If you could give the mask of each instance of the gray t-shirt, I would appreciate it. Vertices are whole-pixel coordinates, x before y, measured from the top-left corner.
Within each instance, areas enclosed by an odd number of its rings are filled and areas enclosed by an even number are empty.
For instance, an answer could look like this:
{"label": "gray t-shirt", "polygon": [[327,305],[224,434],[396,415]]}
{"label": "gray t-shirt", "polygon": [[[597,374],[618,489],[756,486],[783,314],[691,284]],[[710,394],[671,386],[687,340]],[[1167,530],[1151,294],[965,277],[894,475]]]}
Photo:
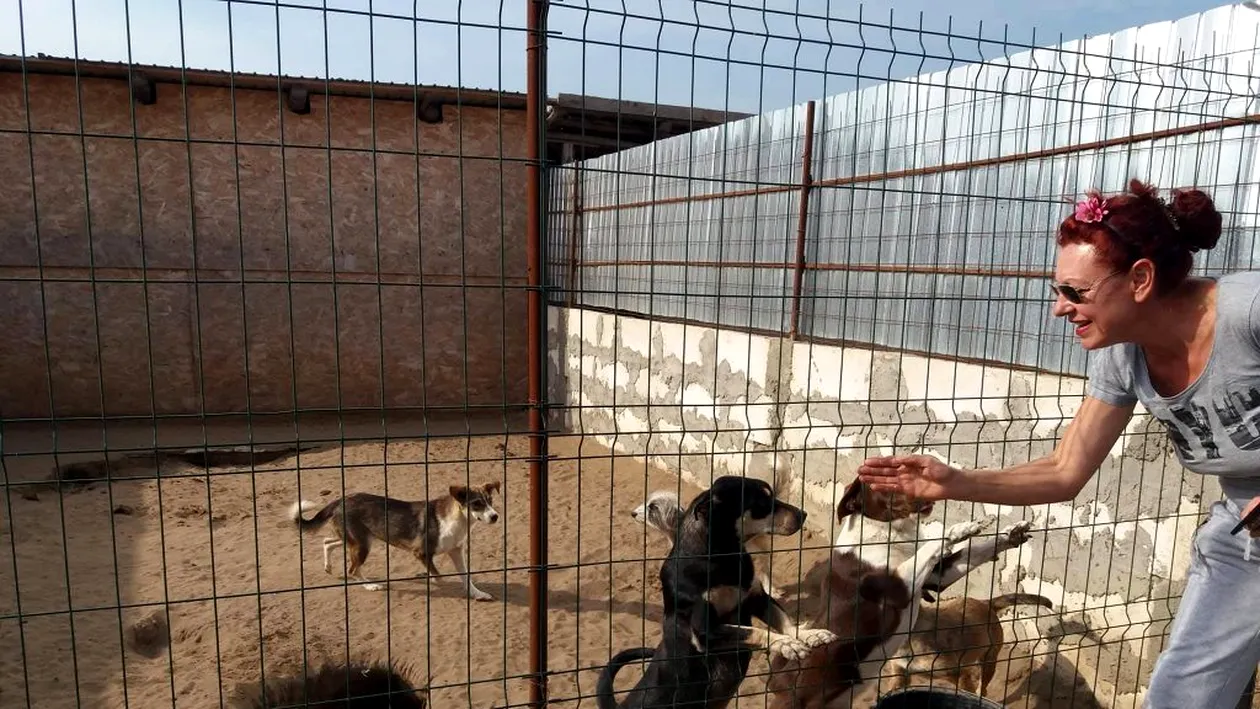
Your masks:
{"label": "gray t-shirt", "polygon": [[1137,344],[1123,343],[1097,350],[1089,369],[1088,394],[1109,404],[1126,406],[1138,401],[1166,426],[1182,466],[1194,472],[1220,476],[1227,493],[1257,490],[1260,495],[1260,297],[1260,270],[1218,276],[1217,310],[1213,348],[1203,373],[1182,392],[1170,397],[1161,397],[1151,385],[1144,358]]}

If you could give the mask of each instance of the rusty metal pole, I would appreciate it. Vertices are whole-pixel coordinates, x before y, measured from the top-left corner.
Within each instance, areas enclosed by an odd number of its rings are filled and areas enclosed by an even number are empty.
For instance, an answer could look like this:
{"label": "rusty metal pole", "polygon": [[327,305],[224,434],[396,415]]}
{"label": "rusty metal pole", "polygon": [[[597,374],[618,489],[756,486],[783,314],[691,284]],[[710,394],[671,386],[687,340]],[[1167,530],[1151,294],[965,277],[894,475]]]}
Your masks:
{"label": "rusty metal pole", "polygon": [[527,88],[526,112],[527,156],[526,182],[527,320],[527,349],[530,459],[529,465],[530,535],[529,605],[530,643],[529,659],[530,685],[530,705],[536,709],[543,708],[547,697],[547,473],[548,451],[545,412],[545,382],[546,304],[543,291],[545,274],[543,230],[546,213],[543,184],[543,161],[546,155],[545,132],[546,20],[547,0],[529,0],[527,7]]}
{"label": "rusty metal pole", "polygon": [[813,134],[814,130],[815,102],[810,100],[806,108],[802,171],[798,215],[789,335],[794,340],[798,335],[803,275],[805,265],[805,244],[808,221],[808,203],[813,180],[812,173]]}
{"label": "rusty metal pole", "polygon": [[568,258],[568,307],[574,307],[576,294],[578,290],[578,259],[579,245],[584,236],[582,220],[582,169],[574,159],[574,173],[572,195],[571,231]]}

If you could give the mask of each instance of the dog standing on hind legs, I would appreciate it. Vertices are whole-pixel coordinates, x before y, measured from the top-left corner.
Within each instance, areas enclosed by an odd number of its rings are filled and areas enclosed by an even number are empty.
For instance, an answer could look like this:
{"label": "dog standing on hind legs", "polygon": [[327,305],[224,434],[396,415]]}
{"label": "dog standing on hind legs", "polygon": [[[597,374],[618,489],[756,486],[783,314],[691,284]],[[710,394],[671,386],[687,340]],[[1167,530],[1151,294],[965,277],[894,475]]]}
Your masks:
{"label": "dog standing on hind legs", "polygon": [[[648,494],[644,502],[631,511],[631,517],[636,521],[663,534],[671,545],[675,542],[678,524],[683,518],[684,508],[681,504],[678,493],[667,489],[657,489]],[[754,563],[757,570],[757,578],[765,592],[774,600],[783,600],[783,590],[774,586],[766,569],[771,563],[772,542],[770,533],[754,533],[743,540],[748,551],[758,553],[762,558]],[[776,500],[786,487],[787,463],[783,453],[775,453],[773,467],[773,481],[769,486]]]}
{"label": "dog standing on hind legs", "polygon": [[[332,574],[331,552],[344,545],[348,560],[347,578],[367,582],[360,568],[367,558],[373,538],[411,553],[422,562],[430,576],[439,574],[432,560],[438,554],[446,554],[463,577],[465,591],[470,598],[481,601],[492,600],[492,596],[474,585],[468,567],[468,537],[473,521],[495,524],[500,516],[492,504],[492,495],[500,489],[500,483],[496,481],[478,487],[450,486],[448,494],[433,500],[408,501],[362,492],[336,499],[321,508],[315,503],[301,500],[290,507],[289,518],[302,532],[320,528],[331,520],[335,536],[323,539],[324,572]],[[374,591],[384,589],[384,583],[368,582],[363,588]],[[307,520],[302,514],[316,509],[316,514]]]}
{"label": "dog standing on hind legs", "polygon": [[[682,517],[683,511],[678,495],[673,491],[665,489],[658,489],[649,494],[646,501],[630,512],[634,520],[660,532],[672,545],[674,541],[678,522]],[[767,553],[760,565],[771,564],[769,555],[771,542],[768,534],[758,534],[747,539],[744,543],[750,552]],[[765,569],[757,565],[757,578],[770,597],[780,601],[783,596],[783,591],[773,586]]]}
{"label": "dog standing on hind legs", "polygon": [[[657,647],[626,648],[613,656],[600,674],[595,692],[598,709],[722,709],[732,700],[745,676],[754,650],[762,650],[778,656],[801,658],[814,648],[839,640],[828,630],[798,627],[755,578],[752,558],[745,546],[746,539],[760,534],[791,535],[800,531],[807,516],[803,510],[777,500],[769,484],[753,478],[721,476],[691,501],[671,527],[674,543],[660,571],[663,604],[662,635]],[[633,660],[650,660],[639,681],[620,704],[614,698],[614,680],[619,670]],[[751,626],[754,617],[760,619],[767,628]]]}
{"label": "dog standing on hind legs", "polygon": [[969,520],[949,526],[941,539],[920,534],[919,519],[931,512],[932,504],[869,491],[858,480],[847,487],[835,510],[839,529],[831,550],[831,559],[822,566],[828,571],[820,586],[821,600],[813,625],[827,628],[847,642],[831,644],[802,661],[772,657],[767,689],[774,697],[770,705],[776,709],[838,709],[849,706],[860,687],[876,678],[884,662],[900,656],[920,618],[920,600],[928,588],[942,589],[980,560],[967,553],[957,554],[956,547],[978,536],[988,524]]}

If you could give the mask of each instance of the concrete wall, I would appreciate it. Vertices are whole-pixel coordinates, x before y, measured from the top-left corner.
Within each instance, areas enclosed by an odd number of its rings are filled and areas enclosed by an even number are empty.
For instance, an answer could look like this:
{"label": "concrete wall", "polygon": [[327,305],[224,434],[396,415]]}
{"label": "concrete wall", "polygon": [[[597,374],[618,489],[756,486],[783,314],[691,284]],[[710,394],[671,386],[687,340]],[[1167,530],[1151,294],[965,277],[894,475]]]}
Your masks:
{"label": "concrete wall", "polygon": [[[878,351],[795,342],[709,327],[658,322],[579,309],[551,308],[550,395],[561,425],[623,453],[643,457],[704,486],[713,476],[744,471],[771,480],[773,449],[785,451],[792,499],[803,501],[826,538],[831,537],[834,503],[866,455],[922,450],[961,466],[1001,467],[1049,452],[1082,398],[1083,380]],[[968,593],[983,595],[1019,590],[1041,593],[1054,600],[1059,617],[1043,617],[1029,631],[1040,637],[1038,653],[1076,648],[1078,669],[1099,696],[1121,703],[1145,682],[1185,579],[1190,537],[1220,488],[1178,466],[1159,423],[1140,411],[1101,469],[1074,502],[1019,508],[953,503],[937,506],[932,519],[939,525],[975,515],[998,514],[1000,527],[1020,518],[1032,519],[1035,537],[1018,552],[1011,551],[993,569],[994,586],[974,582]]]}
{"label": "concrete wall", "polygon": [[417,123],[412,102],[312,95],[309,115],[284,111],[278,92],[192,86],[184,93],[178,85],[159,84],[157,104],[133,107],[126,81],[69,77],[53,76],[0,73],[0,327],[1,415],[8,417],[255,411],[319,408],[521,403],[525,401],[524,281],[524,163],[518,160],[525,152],[524,112],[445,106],[442,124]]}

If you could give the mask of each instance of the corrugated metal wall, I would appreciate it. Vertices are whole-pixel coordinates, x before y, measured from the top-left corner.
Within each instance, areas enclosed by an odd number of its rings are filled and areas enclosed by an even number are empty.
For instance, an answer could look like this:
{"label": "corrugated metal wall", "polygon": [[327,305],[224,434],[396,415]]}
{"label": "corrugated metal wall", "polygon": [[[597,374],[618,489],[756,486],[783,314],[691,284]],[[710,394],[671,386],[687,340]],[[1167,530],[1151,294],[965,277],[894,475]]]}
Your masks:
{"label": "corrugated metal wall", "polygon": [[[1255,157],[1256,124],[1242,119],[1257,113],[1259,12],[1228,6],[1178,20],[992,59],[820,99],[816,106],[799,335],[1084,374],[1086,357],[1051,313],[1047,278],[1053,267],[1055,226],[1086,189],[1121,190],[1132,175],[1165,187],[1194,185],[1210,191],[1226,218],[1226,234],[1215,251],[1200,255],[1200,269],[1213,272],[1253,266],[1259,169]],[[806,109],[803,103],[751,118],[551,170],[550,246],[552,301],[757,330],[789,331]]]}

